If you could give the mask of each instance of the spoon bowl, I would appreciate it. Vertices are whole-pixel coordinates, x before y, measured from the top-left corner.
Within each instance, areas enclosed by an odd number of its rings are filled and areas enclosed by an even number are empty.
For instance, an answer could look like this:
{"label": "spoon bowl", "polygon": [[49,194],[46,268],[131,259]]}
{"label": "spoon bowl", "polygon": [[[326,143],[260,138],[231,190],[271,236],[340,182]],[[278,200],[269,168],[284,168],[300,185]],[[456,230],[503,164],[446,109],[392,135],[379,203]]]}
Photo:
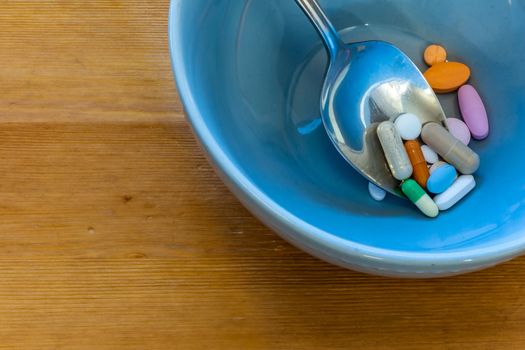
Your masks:
{"label": "spoon bowl", "polygon": [[377,127],[383,121],[394,121],[400,114],[409,113],[417,115],[422,123],[436,122],[446,126],[446,118],[440,103],[432,89],[415,64],[400,50],[392,44],[381,41],[367,41],[349,44],[344,44],[316,0],[296,0],[322,36],[330,55],[329,66],[326,74],[321,97],[321,116],[326,130],[333,144],[346,161],[367,179],[391,193],[403,197],[399,187],[399,182],[391,174],[376,133]]}

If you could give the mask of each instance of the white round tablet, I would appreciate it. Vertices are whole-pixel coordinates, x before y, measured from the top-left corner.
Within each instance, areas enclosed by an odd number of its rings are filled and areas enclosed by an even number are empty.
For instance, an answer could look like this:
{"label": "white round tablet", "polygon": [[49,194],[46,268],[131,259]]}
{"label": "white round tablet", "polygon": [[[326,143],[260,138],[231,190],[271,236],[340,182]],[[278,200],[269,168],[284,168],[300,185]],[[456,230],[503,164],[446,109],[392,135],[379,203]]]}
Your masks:
{"label": "white round tablet", "polygon": [[422,151],[425,159],[427,163],[432,164],[433,164],[439,161],[439,159],[438,154],[434,151],[428,146],[426,145],[422,145],[421,148]]}
{"label": "white round tablet", "polygon": [[431,166],[429,170],[430,174],[434,173],[436,170],[443,166],[448,164],[442,161],[437,161]]}
{"label": "white round tablet", "polygon": [[382,201],[385,199],[386,195],[386,191],[374,184],[370,182],[368,187],[370,195],[374,200],[378,201]]}
{"label": "white round tablet", "polygon": [[422,124],[418,117],[413,114],[407,113],[403,114],[396,118],[395,123],[394,123],[398,132],[403,140],[415,140],[420,136],[422,128]]}

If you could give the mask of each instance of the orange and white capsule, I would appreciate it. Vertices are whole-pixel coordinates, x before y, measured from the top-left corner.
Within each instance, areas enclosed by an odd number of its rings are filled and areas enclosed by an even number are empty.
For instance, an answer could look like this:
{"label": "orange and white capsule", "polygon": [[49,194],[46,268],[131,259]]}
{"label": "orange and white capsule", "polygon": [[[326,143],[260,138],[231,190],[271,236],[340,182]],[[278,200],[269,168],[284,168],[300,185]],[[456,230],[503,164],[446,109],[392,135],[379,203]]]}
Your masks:
{"label": "orange and white capsule", "polygon": [[422,188],[426,188],[427,181],[430,175],[425,158],[420,145],[418,141],[413,140],[404,142],[405,149],[412,165],[413,171],[413,178]]}

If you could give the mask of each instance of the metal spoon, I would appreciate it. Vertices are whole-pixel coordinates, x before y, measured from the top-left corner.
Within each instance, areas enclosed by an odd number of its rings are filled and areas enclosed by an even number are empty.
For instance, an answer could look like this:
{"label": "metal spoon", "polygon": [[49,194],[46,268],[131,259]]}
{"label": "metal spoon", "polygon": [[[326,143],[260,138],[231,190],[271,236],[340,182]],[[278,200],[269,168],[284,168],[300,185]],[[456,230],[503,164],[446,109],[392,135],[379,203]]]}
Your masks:
{"label": "metal spoon", "polygon": [[331,140],[343,157],[359,172],[370,181],[392,193],[403,197],[399,189],[399,181],[392,176],[376,133],[378,124],[387,120],[393,121],[402,113],[412,113],[418,116],[423,124],[430,122],[437,122],[446,126],[446,118],[436,95],[414,63],[401,51],[390,43],[379,41],[369,41],[347,44],[343,42],[316,0],[295,0],[315,26],[325,42],[330,57],[321,97],[321,115],[324,125]]}

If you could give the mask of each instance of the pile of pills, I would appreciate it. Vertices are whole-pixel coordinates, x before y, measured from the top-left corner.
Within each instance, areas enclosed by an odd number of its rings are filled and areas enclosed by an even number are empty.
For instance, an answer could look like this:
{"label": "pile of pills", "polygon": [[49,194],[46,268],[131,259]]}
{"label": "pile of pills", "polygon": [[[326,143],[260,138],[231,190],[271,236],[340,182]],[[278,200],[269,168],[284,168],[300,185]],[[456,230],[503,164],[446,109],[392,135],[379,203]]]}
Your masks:
{"label": "pile of pills", "polygon": [[[475,188],[476,184],[473,174],[479,169],[480,157],[468,146],[472,139],[484,140],[489,135],[489,124],[486,110],[478,93],[471,85],[466,85],[471,73],[469,67],[462,63],[447,61],[447,51],[439,45],[431,45],[424,51],[424,60],[431,67],[423,74],[436,93],[448,93],[458,91],[459,105],[463,120],[449,117],[446,122],[448,130],[440,124],[433,122],[422,124],[417,115],[407,113],[398,116],[394,122],[386,121],[378,125],[377,134],[393,177],[400,181],[402,191],[426,216],[435,217],[441,212],[451,208]],[[370,182],[369,191],[373,199],[380,201],[385,198],[386,192]]]}

